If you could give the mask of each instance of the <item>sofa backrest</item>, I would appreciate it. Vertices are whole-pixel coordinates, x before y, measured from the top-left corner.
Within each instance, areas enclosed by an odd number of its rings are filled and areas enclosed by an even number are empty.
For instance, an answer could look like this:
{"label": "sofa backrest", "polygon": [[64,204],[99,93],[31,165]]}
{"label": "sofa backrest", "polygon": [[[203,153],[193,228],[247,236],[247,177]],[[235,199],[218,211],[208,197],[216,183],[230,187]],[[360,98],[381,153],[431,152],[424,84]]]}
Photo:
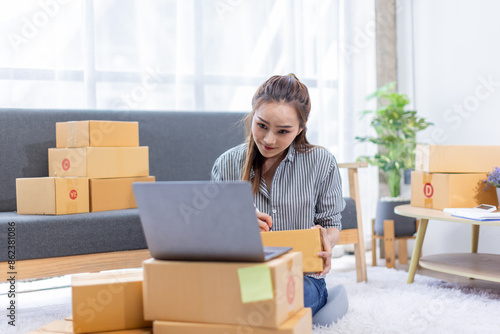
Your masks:
{"label": "sofa backrest", "polygon": [[155,176],[157,181],[178,180],[209,180],[212,166],[216,158],[226,150],[244,142],[244,129],[240,121],[247,114],[239,112],[230,113],[222,112],[185,112],[153,111],[45,110],[22,110],[0,109],[0,211],[16,211],[16,193],[15,178],[48,177],[48,149],[56,147],[55,122],[85,120],[139,121],[139,146],[149,146],[150,175]]}

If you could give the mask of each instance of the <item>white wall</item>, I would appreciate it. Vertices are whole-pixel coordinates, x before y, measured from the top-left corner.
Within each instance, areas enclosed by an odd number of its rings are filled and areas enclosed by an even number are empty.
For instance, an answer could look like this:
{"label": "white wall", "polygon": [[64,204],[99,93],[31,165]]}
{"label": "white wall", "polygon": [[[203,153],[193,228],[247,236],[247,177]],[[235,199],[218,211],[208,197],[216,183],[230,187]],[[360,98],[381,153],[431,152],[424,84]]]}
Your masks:
{"label": "white wall", "polygon": [[[419,142],[454,145],[500,145],[500,21],[497,16],[500,11],[500,1],[490,0],[415,0],[411,1],[401,1],[397,24],[398,28],[398,73],[399,89],[408,94],[419,114],[435,124],[418,137]],[[423,247],[423,255],[447,252],[470,252],[470,226],[445,222],[430,221]],[[484,226],[480,227],[479,252],[500,254],[498,243],[500,239],[500,223],[498,227]]]}

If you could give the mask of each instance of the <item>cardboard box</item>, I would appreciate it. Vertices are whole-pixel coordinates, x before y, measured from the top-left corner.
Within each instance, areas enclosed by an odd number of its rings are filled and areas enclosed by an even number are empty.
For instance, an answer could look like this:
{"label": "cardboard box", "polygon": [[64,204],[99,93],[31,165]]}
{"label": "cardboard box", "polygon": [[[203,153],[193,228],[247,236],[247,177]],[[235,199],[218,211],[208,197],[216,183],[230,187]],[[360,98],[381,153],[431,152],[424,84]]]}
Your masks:
{"label": "cardboard box", "polygon": [[71,321],[59,320],[57,320],[43,326],[39,329],[40,331],[58,333],[73,333],[73,325]]}
{"label": "cardboard box", "polygon": [[411,175],[411,205],[415,206],[435,209],[454,208],[463,208],[474,207],[480,204],[485,204],[498,205],[496,191],[494,187],[485,190],[486,184],[482,181],[487,178],[487,173],[457,174],[435,173],[426,173],[413,171]]}
{"label": "cardboard box", "polygon": [[[43,326],[39,329],[32,333],[66,333],[70,334],[74,333],[73,330],[73,325],[71,321],[57,320]],[[140,328],[142,329],[136,329],[115,331],[99,332],[93,334],[152,334],[152,328]]]}
{"label": "cardboard box", "polygon": [[48,150],[49,168],[49,176],[59,177],[80,176],[85,176],[91,178],[107,178],[126,177],[149,176],[149,161],[148,146],[143,147],[96,147],[74,148],[51,148]]}
{"label": "cardboard box", "polygon": [[323,271],[323,259],[317,255],[322,249],[321,233],[319,229],[305,229],[301,230],[274,231],[270,232],[261,232],[262,242],[264,246],[289,247],[293,247],[293,251],[301,252],[303,256],[303,271],[306,273],[314,273]]}
{"label": "cardboard box", "polygon": [[456,173],[484,173],[491,172],[496,166],[500,166],[500,146],[480,146],[468,145],[464,146],[456,145],[425,145],[419,144],[416,148],[416,165],[415,170],[425,172]]}
{"label": "cardboard box", "polygon": [[93,212],[114,210],[136,208],[137,206],[132,187],[133,182],[155,182],[155,176],[146,176],[148,177],[124,178],[94,179],[89,179],[90,195],[90,211]]}
{"label": "cardboard box", "polygon": [[[289,252],[275,259],[261,263],[217,262],[173,261],[166,261],[151,259],[144,261],[144,319],[151,320],[246,325],[271,328],[277,328],[304,306],[303,293],[302,255],[298,252]],[[269,269],[272,295],[270,299],[244,303],[242,299],[242,290],[256,289],[256,294],[260,294],[265,285],[256,282],[240,281],[241,270],[254,271],[258,269]]]}
{"label": "cardboard box", "polygon": [[114,331],[152,327],[152,323],[144,320],[143,305],[143,289],[142,284],[143,277],[141,268],[135,270],[131,270],[92,274],[73,275],[72,280],[72,297],[73,329],[75,333],[83,333],[107,331]]}
{"label": "cardboard box", "polygon": [[87,147],[132,147],[139,146],[139,129],[138,122],[104,121],[90,121],[56,122],[56,148]]}
{"label": "cardboard box", "polygon": [[201,333],[206,334],[218,334],[222,333],[227,334],[238,334],[242,333],[263,334],[305,334],[312,333],[312,312],[310,308],[303,308],[276,329],[265,328],[248,325],[205,324],[199,323],[156,321],[153,322],[153,332],[156,334],[183,333],[184,334],[197,334]]}
{"label": "cardboard box", "polygon": [[20,178],[16,179],[16,188],[17,214],[34,214],[57,215],[89,212],[89,183],[88,178],[84,177],[58,178],[52,177],[46,177],[42,178]]}

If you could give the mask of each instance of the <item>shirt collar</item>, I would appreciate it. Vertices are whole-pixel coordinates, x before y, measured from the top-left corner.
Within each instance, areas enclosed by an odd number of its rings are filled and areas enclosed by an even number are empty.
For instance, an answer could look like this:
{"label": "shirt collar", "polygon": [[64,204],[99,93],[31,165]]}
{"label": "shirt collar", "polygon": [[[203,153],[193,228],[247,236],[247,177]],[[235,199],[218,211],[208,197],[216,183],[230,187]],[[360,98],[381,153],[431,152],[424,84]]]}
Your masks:
{"label": "shirt collar", "polygon": [[288,151],[288,152],[286,156],[283,160],[285,161],[289,161],[293,162],[296,152],[295,148],[294,147],[294,143],[293,143],[289,146]]}

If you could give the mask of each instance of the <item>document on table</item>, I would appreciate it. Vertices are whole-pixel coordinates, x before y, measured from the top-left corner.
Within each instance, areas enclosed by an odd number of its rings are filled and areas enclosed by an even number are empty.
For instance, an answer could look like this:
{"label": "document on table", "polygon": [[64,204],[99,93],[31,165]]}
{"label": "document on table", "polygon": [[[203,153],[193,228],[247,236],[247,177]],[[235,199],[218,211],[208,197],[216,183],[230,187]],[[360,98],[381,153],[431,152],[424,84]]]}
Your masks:
{"label": "document on table", "polygon": [[446,208],[442,211],[450,214],[453,216],[463,218],[476,220],[481,221],[496,220],[500,220],[500,211],[486,212],[477,209],[471,208]]}

